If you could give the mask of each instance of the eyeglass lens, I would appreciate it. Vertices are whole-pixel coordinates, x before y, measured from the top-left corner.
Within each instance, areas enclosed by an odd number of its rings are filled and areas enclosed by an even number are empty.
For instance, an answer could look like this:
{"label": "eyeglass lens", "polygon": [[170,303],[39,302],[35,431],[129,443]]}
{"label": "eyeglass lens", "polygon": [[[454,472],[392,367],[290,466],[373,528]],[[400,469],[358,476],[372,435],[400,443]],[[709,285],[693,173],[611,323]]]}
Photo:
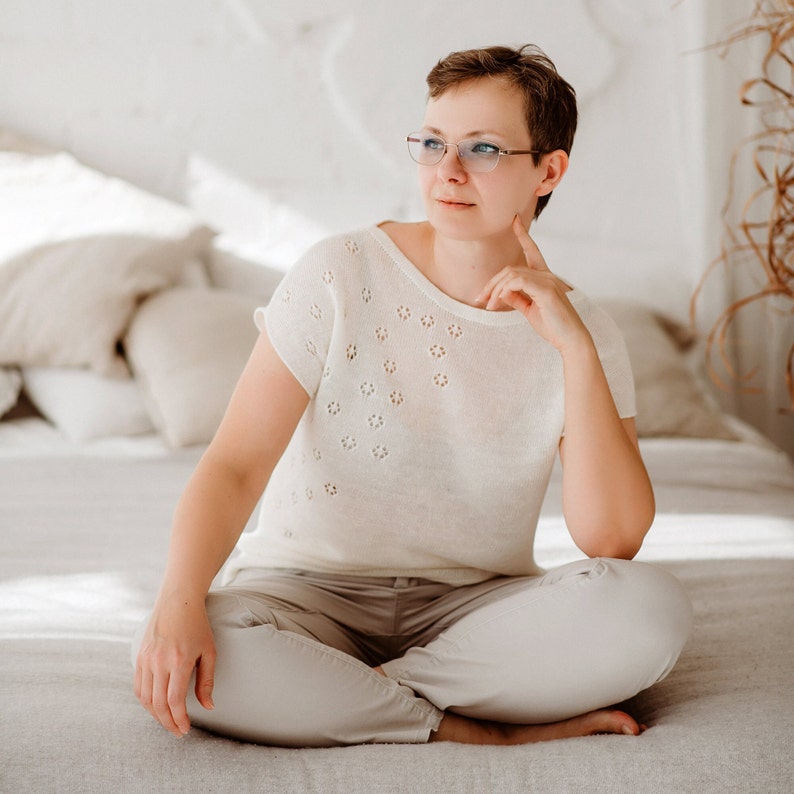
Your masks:
{"label": "eyeglass lens", "polygon": [[440,137],[432,134],[420,132],[411,134],[407,139],[410,156],[419,164],[432,165],[439,163],[444,156],[448,146],[456,147],[459,159],[466,169],[472,171],[489,171],[496,167],[500,157],[500,150],[497,145],[486,141],[474,139],[468,139],[455,144],[448,144]]}

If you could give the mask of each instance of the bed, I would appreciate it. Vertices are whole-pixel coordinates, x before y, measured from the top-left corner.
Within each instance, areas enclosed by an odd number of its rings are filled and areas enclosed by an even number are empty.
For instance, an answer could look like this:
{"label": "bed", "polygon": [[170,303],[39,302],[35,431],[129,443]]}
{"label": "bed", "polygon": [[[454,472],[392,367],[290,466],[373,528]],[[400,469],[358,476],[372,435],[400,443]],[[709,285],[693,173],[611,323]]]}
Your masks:
{"label": "bed", "polygon": [[[0,132],[0,395],[0,719],[0,789],[4,791],[433,792],[601,791],[606,792],[789,792],[794,778],[794,645],[794,466],[784,453],[743,423],[721,412],[704,392],[692,368],[692,341],[686,329],[647,306],[610,300],[607,306],[627,339],[635,374],[642,450],[656,490],[658,515],[638,558],[668,568],[680,578],[694,602],[696,626],[678,664],[666,680],[624,705],[649,729],[639,738],[599,736],[511,748],[485,748],[449,744],[364,746],[333,749],[288,749],[239,743],[197,731],[178,741],[154,724],[133,697],[129,639],[152,603],[164,563],[170,520],[175,502],[218,421],[256,333],[251,318],[253,308],[266,302],[279,276],[217,249],[211,232],[186,211],[84,168],[74,160]],[[554,471],[537,535],[537,561],[550,567],[581,556],[567,536],[560,512],[560,472]],[[40,212],[43,183],[54,203],[73,197],[57,228],[24,227],[24,187],[40,188],[33,203]],[[82,268],[83,277],[74,284],[62,273]],[[95,211],[90,224],[84,220],[88,197]]]}

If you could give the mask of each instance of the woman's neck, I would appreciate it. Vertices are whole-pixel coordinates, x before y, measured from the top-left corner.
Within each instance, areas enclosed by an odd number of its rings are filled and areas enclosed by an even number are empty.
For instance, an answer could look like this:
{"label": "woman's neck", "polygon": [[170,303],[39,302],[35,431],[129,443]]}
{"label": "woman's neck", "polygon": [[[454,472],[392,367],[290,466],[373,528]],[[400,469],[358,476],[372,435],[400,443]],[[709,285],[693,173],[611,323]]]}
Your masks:
{"label": "woman's neck", "polygon": [[429,244],[424,275],[440,289],[455,300],[471,305],[476,305],[475,300],[490,279],[507,266],[523,264],[524,260],[520,246],[510,230],[504,237],[473,241],[463,241],[445,238],[429,226]]}

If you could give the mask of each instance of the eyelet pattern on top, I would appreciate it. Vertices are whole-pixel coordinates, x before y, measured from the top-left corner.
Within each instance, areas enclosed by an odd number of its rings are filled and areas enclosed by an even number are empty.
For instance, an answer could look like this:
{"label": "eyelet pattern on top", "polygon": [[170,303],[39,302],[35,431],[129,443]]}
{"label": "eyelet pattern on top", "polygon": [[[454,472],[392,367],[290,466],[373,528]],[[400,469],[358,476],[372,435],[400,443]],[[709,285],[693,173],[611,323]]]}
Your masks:
{"label": "eyelet pattern on top", "polygon": [[[313,448],[309,465],[329,465],[339,455],[345,455],[345,460],[361,460],[363,455],[386,466],[393,455],[389,431],[391,411],[401,410],[409,397],[406,388],[421,370],[421,355],[433,365],[425,374],[435,393],[450,390],[450,374],[442,368],[454,354],[455,342],[465,335],[460,323],[447,320],[435,311],[415,311],[409,303],[394,299],[389,309],[389,296],[377,293],[375,283],[360,282],[357,291],[358,303],[328,302],[328,296],[343,295],[345,276],[340,280],[332,268],[320,271],[320,279],[326,288],[313,294],[313,300],[308,301],[308,315],[326,332],[322,325],[341,310],[341,319],[356,316],[356,324],[344,325],[350,335],[341,350],[344,371],[339,370],[338,359],[331,357],[325,363],[322,375],[326,397],[324,413],[337,429],[335,452],[330,438],[327,449]],[[330,499],[343,493],[344,482],[322,479],[316,486],[294,491],[291,500],[315,501],[318,492]],[[334,390],[333,371],[343,384],[356,377],[358,399],[369,401],[375,410],[364,411],[354,405],[346,412],[345,405],[350,398],[346,385]],[[343,248],[352,258],[362,251],[356,240],[346,239]],[[314,358],[321,355],[316,342],[309,339],[305,342],[306,352]],[[286,289],[281,298],[286,304],[294,304],[296,296],[293,290]],[[406,355],[412,358],[405,363],[408,380],[402,380],[400,362]],[[412,352],[405,342],[411,338],[417,346]],[[376,433],[386,441],[374,443]],[[383,352],[379,357],[375,348]]]}

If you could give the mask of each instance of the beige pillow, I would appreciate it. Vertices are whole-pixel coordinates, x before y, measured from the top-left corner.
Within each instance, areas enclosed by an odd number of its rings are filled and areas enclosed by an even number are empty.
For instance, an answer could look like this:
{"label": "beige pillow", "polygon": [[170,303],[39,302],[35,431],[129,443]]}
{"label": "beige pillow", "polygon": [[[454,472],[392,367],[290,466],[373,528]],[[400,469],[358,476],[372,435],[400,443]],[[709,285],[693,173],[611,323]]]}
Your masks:
{"label": "beige pillow", "polygon": [[140,298],[178,282],[187,263],[208,251],[213,233],[185,208],[84,166],[66,152],[49,151],[6,130],[0,130],[0,318],[0,365],[89,367],[102,374],[124,374],[127,368],[115,349]]}
{"label": "beige pillow", "polygon": [[706,396],[690,368],[684,352],[693,340],[683,327],[638,304],[615,301],[601,301],[601,305],[614,319],[625,338],[634,375],[637,404],[636,428],[640,437],[675,436],[737,440],[737,436],[716,404]]}
{"label": "beige pillow", "polygon": [[22,378],[19,372],[11,369],[4,369],[0,368],[0,417],[12,409],[16,404],[20,394]]}
{"label": "beige pillow", "polygon": [[207,272],[211,285],[217,288],[258,296],[266,304],[285,274],[276,268],[246,259],[233,252],[220,248],[216,242],[209,251],[206,263]]}
{"label": "beige pillow", "polygon": [[219,425],[234,387],[255,343],[258,333],[253,320],[253,312],[262,301],[228,291],[189,287],[178,287],[162,291],[146,300],[135,314],[124,343],[130,365],[141,387],[145,404],[154,424],[171,447],[180,447],[209,442]]}

